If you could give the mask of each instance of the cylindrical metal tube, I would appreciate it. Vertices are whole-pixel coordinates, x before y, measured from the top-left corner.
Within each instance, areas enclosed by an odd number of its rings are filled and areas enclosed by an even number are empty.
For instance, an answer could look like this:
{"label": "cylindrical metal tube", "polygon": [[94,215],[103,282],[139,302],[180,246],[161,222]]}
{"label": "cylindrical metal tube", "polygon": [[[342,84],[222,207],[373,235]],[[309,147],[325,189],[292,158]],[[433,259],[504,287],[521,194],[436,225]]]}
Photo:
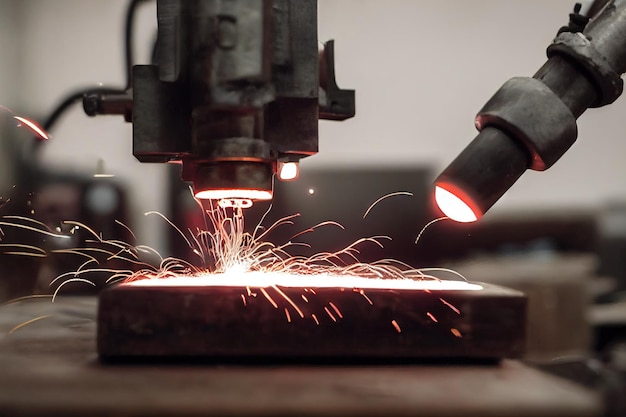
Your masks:
{"label": "cylindrical metal tube", "polygon": [[596,88],[590,79],[581,72],[579,67],[564,57],[559,55],[555,55],[548,60],[537,72],[533,77],[539,80],[553,91],[570,110],[576,119],[593,104],[597,97]]}
{"label": "cylindrical metal tube", "polygon": [[585,31],[585,35],[590,39],[598,53],[603,56],[612,69],[619,74],[626,72],[626,0],[615,0],[604,9],[602,13],[595,19],[590,22]]}
{"label": "cylindrical metal tube", "polygon": [[[459,198],[472,209],[478,219],[507,191],[529,166],[529,155],[526,149],[519,143],[497,128],[487,127],[480,132],[476,137],[464,150],[440,175],[436,181],[436,185],[450,192]],[[444,213],[452,218],[451,213]],[[440,207],[445,211],[444,207]]]}
{"label": "cylindrical metal tube", "polygon": [[196,196],[203,199],[243,198],[253,200],[266,200],[272,198],[272,183],[273,169],[271,163],[263,162],[233,161],[223,161],[218,163],[202,164],[198,166],[192,179]]}
{"label": "cylindrical metal tube", "polygon": [[[591,21],[584,33],[561,33],[548,49],[549,59],[534,76],[553,92],[554,96],[531,94],[533,90],[523,90],[521,94],[508,95],[500,91],[490,100],[486,117],[480,114],[477,120],[480,128],[487,126],[443,172],[435,182],[435,197],[441,187],[453,195],[445,201],[452,201],[449,207],[442,207],[442,202],[437,201],[444,214],[454,219],[446,210],[461,209],[471,209],[475,216],[464,217],[470,221],[478,219],[506,192],[528,167],[535,169],[547,169],[572,145],[571,134],[561,135],[553,124],[558,123],[560,128],[573,124],[575,128],[574,120],[590,107],[597,107],[612,103],[622,92],[623,85],[619,75],[626,72],[626,0],[616,0],[609,3],[599,15]],[[561,104],[550,102],[555,95],[566,107],[557,112],[561,117],[544,117]],[[530,163],[542,155],[546,156],[549,163]],[[537,110],[539,104],[546,104],[547,108]],[[539,97],[541,103],[532,102]],[[568,108],[573,118],[568,115]]]}

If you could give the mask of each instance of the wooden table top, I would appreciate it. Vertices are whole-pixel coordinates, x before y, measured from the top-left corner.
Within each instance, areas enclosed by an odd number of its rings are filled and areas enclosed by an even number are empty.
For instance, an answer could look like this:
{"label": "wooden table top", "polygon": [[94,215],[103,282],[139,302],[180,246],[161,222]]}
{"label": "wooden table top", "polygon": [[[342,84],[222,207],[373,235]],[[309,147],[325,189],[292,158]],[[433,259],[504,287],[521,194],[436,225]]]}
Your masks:
{"label": "wooden table top", "polygon": [[[515,361],[504,361],[498,365],[402,365],[304,366],[288,365],[258,366],[190,364],[109,365],[98,363],[95,347],[95,324],[96,300],[92,298],[67,298],[21,302],[0,307],[0,416],[178,416],[203,416],[212,415],[235,416],[459,416],[601,416],[601,403],[595,395],[573,384],[548,375]],[[45,317],[9,334],[15,326],[38,317]]]}

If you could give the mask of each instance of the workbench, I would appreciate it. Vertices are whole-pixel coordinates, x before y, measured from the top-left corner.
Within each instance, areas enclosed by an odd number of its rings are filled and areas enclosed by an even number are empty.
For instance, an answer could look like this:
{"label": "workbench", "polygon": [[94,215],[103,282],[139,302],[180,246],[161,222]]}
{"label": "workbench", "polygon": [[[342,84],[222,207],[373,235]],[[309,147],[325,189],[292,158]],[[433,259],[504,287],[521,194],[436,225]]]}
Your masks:
{"label": "workbench", "polygon": [[[501,416],[602,416],[600,400],[593,394],[571,383],[548,375],[516,361],[505,360],[498,364],[454,364],[300,365],[219,365],[203,363],[165,364],[101,364],[96,356],[95,337],[96,298],[59,298],[53,303],[45,299],[20,302],[0,307],[0,416],[125,416],[318,416]],[[18,324],[43,316],[50,316],[41,319],[8,334]]]}

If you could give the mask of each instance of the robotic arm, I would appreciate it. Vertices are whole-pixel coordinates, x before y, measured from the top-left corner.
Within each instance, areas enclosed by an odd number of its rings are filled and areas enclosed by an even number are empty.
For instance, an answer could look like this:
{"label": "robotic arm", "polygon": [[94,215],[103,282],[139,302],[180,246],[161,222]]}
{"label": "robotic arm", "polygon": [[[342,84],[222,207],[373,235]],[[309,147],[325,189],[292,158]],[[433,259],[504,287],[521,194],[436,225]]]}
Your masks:
{"label": "robotic arm", "polygon": [[626,0],[595,1],[592,9],[601,9],[587,25],[587,18],[579,14],[580,3],[570,17],[570,25],[561,29],[554,41],[547,49],[548,60],[532,78],[514,78],[506,82],[478,113],[475,123],[480,133],[440,175],[435,182],[435,199],[442,212],[451,219],[461,222],[477,221],[508,190],[527,169],[542,171],[548,169],[567,151],[577,138],[576,120],[586,109],[610,104],[621,95],[623,88],[621,74],[626,72]]}
{"label": "robotic arm", "polygon": [[158,64],[133,66],[132,90],[123,95],[92,94],[83,98],[86,114],[122,114],[133,123],[133,153],[140,162],[177,162],[182,164],[182,178],[193,183],[195,195],[199,198],[247,202],[272,199],[272,177],[276,172],[282,180],[296,179],[299,159],[318,152],[318,119],[344,120],[354,115],[354,90],[340,90],[335,83],[333,42],[326,43],[322,52],[317,49],[317,0],[157,0],[158,30],[157,52]]}

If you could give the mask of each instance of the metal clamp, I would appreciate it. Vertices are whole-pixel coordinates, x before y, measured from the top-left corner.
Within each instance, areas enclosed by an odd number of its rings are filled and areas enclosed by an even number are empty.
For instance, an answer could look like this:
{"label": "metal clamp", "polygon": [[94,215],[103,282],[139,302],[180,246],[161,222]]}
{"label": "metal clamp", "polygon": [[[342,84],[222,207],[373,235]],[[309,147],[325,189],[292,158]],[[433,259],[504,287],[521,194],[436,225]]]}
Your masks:
{"label": "metal clamp", "polygon": [[556,162],[577,139],[577,129],[576,120],[569,109],[552,90],[540,81],[533,78],[523,77],[515,77],[506,82],[482,108],[476,118],[476,127],[481,130],[488,126],[496,127],[522,143],[527,148],[531,155],[530,168],[539,171],[546,170]]}
{"label": "metal clamp", "polygon": [[613,69],[604,56],[597,51],[590,39],[580,32],[575,33],[565,32],[558,35],[553,42],[547,49],[547,55],[549,58],[557,54],[565,55],[581,66],[597,88],[598,97],[591,107],[600,107],[614,102],[621,94],[623,90],[623,82],[619,74]]}

